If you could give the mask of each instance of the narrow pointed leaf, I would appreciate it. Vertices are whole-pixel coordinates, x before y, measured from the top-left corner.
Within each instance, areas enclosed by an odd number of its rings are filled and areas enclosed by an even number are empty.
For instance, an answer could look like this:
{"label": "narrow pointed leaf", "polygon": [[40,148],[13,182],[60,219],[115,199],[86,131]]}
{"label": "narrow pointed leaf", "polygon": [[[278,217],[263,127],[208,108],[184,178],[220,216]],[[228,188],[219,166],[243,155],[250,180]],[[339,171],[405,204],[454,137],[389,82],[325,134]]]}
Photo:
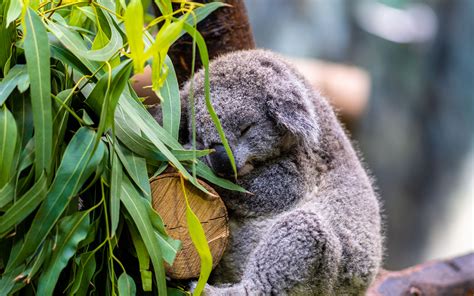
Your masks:
{"label": "narrow pointed leaf", "polygon": [[0,107],[0,188],[3,188],[9,181],[14,174],[15,156],[17,148],[17,138],[18,134],[17,127],[15,119],[10,111],[9,111],[4,104],[3,107]]}
{"label": "narrow pointed leaf", "polygon": [[165,63],[168,69],[168,73],[165,81],[160,91],[163,100],[161,101],[163,124],[163,128],[168,131],[170,135],[177,139],[178,139],[181,116],[181,100],[179,91],[179,87],[174,68],[170,58],[166,57]]}
{"label": "narrow pointed leaf", "polygon": [[38,179],[44,169],[48,174],[51,169],[52,135],[53,131],[52,120],[52,107],[50,94],[51,90],[50,65],[50,53],[48,37],[47,33],[42,21],[33,9],[28,8],[25,17],[26,29],[24,47],[31,87],[31,92],[34,126],[36,156],[35,159],[35,166],[36,176]]}
{"label": "narrow pointed leaf", "polygon": [[111,236],[114,236],[116,230],[118,226],[120,215],[120,197],[122,177],[122,165],[116,153],[111,151],[112,158],[111,171],[110,204],[111,226]]}
{"label": "narrow pointed leaf", "polygon": [[131,224],[133,225],[129,225],[129,229],[135,249],[136,254],[139,262],[139,268],[141,277],[142,287],[143,291],[152,291],[152,273],[150,270],[150,257],[142,240],[135,225]]}
{"label": "narrow pointed leaf", "polygon": [[22,81],[22,77],[24,76],[28,77],[28,74],[26,66],[21,64],[18,64],[11,68],[7,75],[0,83],[0,105],[2,105],[18,85],[18,83]]}
{"label": "narrow pointed leaf", "polygon": [[203,228],[198,218],[191,208],[189,204],[183,178],[181,178],[182,189],[186,200],[186,215],[188,230],[189,234],[194,245],[200,257],[200,262],[201,266],[200,270],[200,274],[197,285],[192,295],[197,295],[199,296],[202,292],[209,277],[212,270],[212,257],[206,236]]}
{"label": "narrow pointed leaf", "polygon": [[78,259],[79,264],[78,270],[74,279],[74,283],[70,291],[71,295],[85,296],[87,292],[90,285],[90,282],[94,274],[96,267],[95,252],[87,252],[80,255]]}
{"label": "narrow pointed leaf", "polygon": [[240,186],[226,179],[221,178],[215,175],[211,169],[202,162],[198,160],[196,167],[196,174],[206,180],[222,188],[234,191],[237,191],[245,193],[249,193],[249,192]]}
{"label": "narrow pointed leaf", "polygon": [[2,237],[12,228],[32,213],[45,197],[47,190],[47,181],[44,172],[35,184],[6,211],[0,218],[0,237]]}
{"label": "narrow pointed leaf", "polygon": [[123,166],[127,172],[130,177],[134,182],[140,189],[148,200],[151,200],[151,192],[149,180],[147,172],[146,164],[146,160],[132,152],[124,147],[120,148],[120,145],[116,144],[115,150]]}
{"label": "narrow pointed leaf", "polygon": [[32,222],[32,226],[26,235],[24,243],[18,255],[9,264],[7,268],[16,266],[32,254],[46,237],[60,217],[73,197],[77,194],[79,190],[92,173],[96,170],[102,159],[105,151],[104,145],[101,141],[94,152],[93,148],[95,139],[95,132],[84,127],[79,129],[67,147],[53,182],[44,202],[41,205]]}
{"label": "narrow pointed leaf", "polygon": [[131,277],[125,273],[122,273],[119,278],[118,281],[118,291],[119,296],[131,296],[136,295],[136,288],[135,283],[132,277]]}
{"label": "narrow pointed leaf", "polygon": [[6,17],[6,26],[8,27],[10,23],[11,23],[17,19],[20,16],[22,8],[22,1],[18,0],[10,0],[10,5],[9,5]]}
{"label": "narrow pointed leaf", "polygon": [[125,86],[129,78],[131,69],[131,63],[129,62],[124,62],[107,74],[102,77],[95,86],[93,90],[88,97],[86,101],[97,114],[100,115],[100,119],[97,132],[99,138],[108,128],[112,127],[114,120],[115,109]]}
{"label": "narrow pointed leaf", "polygon": [[155,146],[183,175],[187,179],[195,186],[204,192],[213,195],[209,192],[200,184],[189,173],[164,144],[161,139],[168,141],[167,142],[177,149],[182,149],[181,145],[173,138],[160,126],[157,123],[153,118],[150,113],[138,106],[136,101],[128,97],[122,96],[119,102],[118,108],[122,108],[123,112],[127,113],[135,124],[139,126],[142,131],[150,140]]}
{"label": "narrow pointed leaf", "polygon": [[89,220],[89,214],[86,212],[79,212],[64,218],[59,222],[59,236],[51,257],[39,279],[38,292],[37,290],[38,295],[52,295],[58,279],[61,272],[67,264],[70,259],[75,253],[78,245],[86,236],[90,225]]}
{"label": "narrow pointed leaf", "polygon": [[158,286],[158,295],[166,295],[166,284],[165,277],[162,254],[157,242],[157,240],[149,217],[145,214],[147,211],[144,204],[140,199],[143,199],[127,177],[125,177],[122,182],[122,187],[121,200],[130,216],[131,216],[149,254],[154,268],[156,282]]}
{"label": "narrow pointed leaf", "polygon": [[107,20],[111,33],[110,40],[107,45],[99,49],[93,50],[89,50],[78,33],[70,28],[65,24],[51,21],[47,23],[50,30],[62,44],[74,54],[83,58],[93,61],[108,61],[120,50],[123,41],[120,34],[112,23],[111,17],[106,13],[103,14]]}
{"label": "narrow pointed leaf", "polygon": [[0,209],[2,209],[8,204],[12,201],[15,195],[15,187],[13,181],[13,177],[11,181],[6,184],[1,188],[0,189]]}
{"label": "narrow pointed leaf", "polygon": [[143,72],[145,59],[144,54],[143,30],[144,28],[143,9],[141,0],[131,0],[128,5],[125,11],[124,18],[124,22],[128,41],[130,49],[130,56],[133,61],[134,69],[134,73],[139,73]]}
{"label": "narrow pointed leaf", "polygon": [[205,98],[206,106],[210,116],[211,117],[220,137],[222,143],[225,149],[231,164],[235,177],[237,177],[237,171],[233,154],[226,137],[219,119],[212,105],[210,95],[209,68],[209,58],[206,45],[204,39],[200,33],[194,27],[190,25],[185,23],[183,27],[188,33],[189,35],[193,37],[198,47],[201,60],[204,68],[205,78]]}

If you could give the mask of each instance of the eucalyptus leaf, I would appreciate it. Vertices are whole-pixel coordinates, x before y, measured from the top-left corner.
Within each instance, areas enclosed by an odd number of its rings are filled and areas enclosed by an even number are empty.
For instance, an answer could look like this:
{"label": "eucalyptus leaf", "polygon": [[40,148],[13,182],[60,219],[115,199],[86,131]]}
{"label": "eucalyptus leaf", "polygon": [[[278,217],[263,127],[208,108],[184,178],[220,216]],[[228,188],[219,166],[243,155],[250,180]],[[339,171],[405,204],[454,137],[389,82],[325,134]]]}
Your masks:
{"label": "eucalyptus leaf", "polygon": [[4,103],[11,94],[16,87],[18,86],[20,82],[24,81],[24,77],[28,77],[28,74],[26,66],[21,64],[18,64],[11,68],[7,75],[0,83],[0,105],[4,104]]}
{"label": "eucalyptus leaf", "polygon": [[17,224],[27,217],[41,203],[45,196],[48,188],[47,186],[47,182],[44,172],[35,184],[17,201],[0,217],[0,237],[2,237],[12,228]]}
{"label": "eucalyptus leaf", "polygon": [[10,0],[8,10],[6,16],[6,24],[4,24],[8,27],[10,24],[11,23],[19,17],[22,9],[23,3],[22,1],[16,0]]}
{"label": "eucalyptus leaf", "polygon": [[15,157],[17,149],[17,142],[18,132],[16,123],[15,119],[10,111],[9,111],[4,104],[3,107],[0,107],[0,188],[4,188],[2,187],[9,182],[14,173]]}
{"label": "eucalyptus leaf", "polygon": [[200,274],[197,285],[192,295],[200,295],[204,289],[206,283],[209,277],[212,270],[213,259],[210,250],[207,239],[205,235],[204,230],[198,218],[190,206],[188,200],[183,178],[181,178],[182,189],[185,197],[186,203],[186,217],[188,229],[189,234],[194,245],[200,257]]}
{"label": "eucalyptus leaf", "polygon": [[118,226],[120,215],[120,198],[121,186],[123,170],[122,165],[117,154],[111,151],[112,164],[111,164],[110,201],[111,230],[111,236],[114,236],[116,230]]}
{"label": "eucalyptus leaf", "polygon": [[39,279],[38,292],[39,295],[52,295],[58,279],[61,272],[67,263],[74,254],[79,243],[82,240],[87,236],[88,229],[90,225],[88,212],[79,212],[64,218],[59,222],[59,236],[51,257],[48,264],[46,266]]}
{"label": "eucalyptus leaf", "polygon": [[124,272],[120,276],[118,280],[118,288],[119,296],[129,296],[136,295],[136,286],[134,281],[133,278],[128,275]]}
{"label": "eucalyptus leaf", "polygon": [[68,205],[72,198],[76,195],[87,179],[96,169],[104,154],[104,145],[101,141],[96,150],[93,150],[95,135],[93,131],[84,127],[80,128],[67,147],[53,183],[44,201],[36,214],[31,227],[26,235],[24,243],[18,255],[15,257],[7,268],[15,267],[22,262],[37,249],[38,245],[44,240]]}
{"label": "eucalyptus leaf", "polygon": [[141,277],[142,287],[143,291],[152,291],[152,274],[150,270],[150,257],[144,244],[134,224],[129,225],[129,229],[132,239],[132,240],[139,263],[139,269]]}
{"label": "eucalyptus leaf", "polygon": [[87,294],[88,287],[90,286],[90,282],[94,274],[96,267],[95,252],[90,252],[82,253],[78,258],[78,270],[76,273],[76,277],[74,278],[73,285],[70,291],[71,295],[75,295],[84,296]]}
{"label": "eucalyptus leaf", "polygon": [[217,130],[222,143],[225,149],[233,170],[236,179],[237,177],[237,171],[233,154],[231,149],[229,145],[223,129],[219,119],[212,105],[210,95],[209,67],[209,58],[206,45],[204,39],[200,33],[192,26],[186,23],[185,23],[183,27],[188,33],[188,34],[192,36],[198,47],[201,60],[204,68],[205,78],[205,100],[207,109],[212,120]]}
{"label": "eucalyptus leaf", "polygon": [[165,62],[168,72],[166,79],[159,93],[162,98],[161,106],[162,108],[163,128],[168,131],[168,133],[176,139],[178,139],[179,133],[180,124],[181,116],[181,100],[179,90],[179,86],[171,59],[167,55]]}
{"label": "eucalyptus leaf", "polygon": [[30,93],[32,101],[33,116],[35,135],[35,146],[36,152],[35,163],[36,176],[38,179],[44,170],[49,174],[51,170],[52,135],[53,131],[52,113],[50,77],[50,54],[48,36],[42,21],[32,8],[28,8],[25,17],[26,29],[25,36],[24,47],[31,87]]}
{"label": "eucalyptus leaf", "polygon": [[[166,295],[166,286],[164,268],[163,263],[162,252],[158,245],[158,240],[156,236],[149,217],[150,216],[142,214],[147,212],[147,211],[143,198],[140,194],[134,187],[131,182],[127,177],[124,177],[122,184],[121,200],[130,216],[131,216],[149,254],[155,271],[155,280],[158,286],[158,291],[159,295]],[[149,204],[150,208],[151,204]]]}
{"label": "eucalyptus leaf", "polygon": [[129,36],[128,41],[130,49],[130,56],[133,61],[134,69],[135,73],[139,73],[143,72],[145,59],[144,54],[144,43],[142,35],[144,25],[142,0],[131,0],[125,9],[124,20],[127,36]]}

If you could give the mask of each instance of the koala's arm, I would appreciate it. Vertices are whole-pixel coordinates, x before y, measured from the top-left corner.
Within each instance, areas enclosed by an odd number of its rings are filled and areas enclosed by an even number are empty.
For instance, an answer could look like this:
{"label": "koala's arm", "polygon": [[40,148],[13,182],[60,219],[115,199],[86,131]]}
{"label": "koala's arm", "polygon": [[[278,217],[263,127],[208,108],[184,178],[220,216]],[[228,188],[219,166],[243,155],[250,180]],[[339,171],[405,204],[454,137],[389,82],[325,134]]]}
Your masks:
{"label": "koala's arm", "polygon": [[[297,208],[279,219],[264,236],[247,263],[241,282],[228,287],[208,287],[205,295],[303,295],[362,294],[376,275],[381,259],[381,245],[380,224],[377,201],[369,184],[356,185],[359,184],[352,170],[345,172],[330,171],[324,182],[329,185],[322,185],[319,190],[306,205]],[[350,170],[346,166],[339,170]]]}

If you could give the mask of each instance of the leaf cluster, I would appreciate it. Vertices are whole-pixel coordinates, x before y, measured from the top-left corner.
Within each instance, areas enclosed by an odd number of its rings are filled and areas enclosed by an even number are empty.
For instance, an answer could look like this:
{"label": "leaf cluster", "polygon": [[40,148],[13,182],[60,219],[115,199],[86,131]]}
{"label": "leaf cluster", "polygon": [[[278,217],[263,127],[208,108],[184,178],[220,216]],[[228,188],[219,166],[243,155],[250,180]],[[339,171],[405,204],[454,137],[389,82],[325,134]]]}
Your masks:
{"label": "leaf cluster", "polygon": [[[204,5],[185,1],[156,0],[162,15],[156,18],[147,13],[151,1],[126,0],[0,0],[0,295],[25,294],[51,295],[64,293],[70,295],[131,295],[149,292],[161,295],[187,293],[180,289],[174,288],[165,280],[164,263],[172,264],[181,243],[167,235],[162,219],[152,207],[149,177],[159,175],[170,165],[180,172],[182,179],[205,191],[195,178],[200,177],[226,189],[243,191],[237,185],[217,177],[197,158],[209,154],[209,150],[185,150],[178,140],[181,113],[179,89],[173,66],[167,54],[169,48],[182,34],[190,34],[208,73],[208,57],[205,43],[195,24],[224,4],[216,2]],[[130,85],[131,75],[142,71],[145,64],[152,67],[153,89],[161,99],[163,114],[163,127],[155,121]],[[211,270],[212,260],[202,226],[189,205],[187,212],[189,233],[201,257],[201,273],[195,294],[200,294]],[[232,159],[222,128],[211,104],[207,78],[206,95],[207,105]]]}

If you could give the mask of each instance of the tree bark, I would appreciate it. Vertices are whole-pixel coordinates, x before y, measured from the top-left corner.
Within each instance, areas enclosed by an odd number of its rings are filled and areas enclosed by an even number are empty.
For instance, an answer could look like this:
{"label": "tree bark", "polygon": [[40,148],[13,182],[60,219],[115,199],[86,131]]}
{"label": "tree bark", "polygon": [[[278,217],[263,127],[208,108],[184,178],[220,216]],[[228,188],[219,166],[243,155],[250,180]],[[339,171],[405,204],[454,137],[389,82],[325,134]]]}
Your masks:
{"label": "tree bark", "polygon": [[[198,30],[203,36],[207,46],[210,60],[217,56],[233,51],[256,48],[252,32],[243,0],[225,0],[224,2],[232,6],[219,8],[198,24]],[[180,86],[190,77],[192,65],[192,38],[188,35],[183,35],[170,49],[168,53],[173,62],[177,75]],[[201,69],[202,64],[198,53],[196,53],[196,59],[195,70]],[[211,1],[205,0],[199,0],[195,2],[207,3]]]}
{"label": "tree bark", "polygon": [[474,253],[446,260],[425,263],[418,265],[399,271],[382,271],[368,291],[366,295],[370,296],[393,295],[411,295],[415,296],[430,295],[448,295],[455,296],[474,295]]}

